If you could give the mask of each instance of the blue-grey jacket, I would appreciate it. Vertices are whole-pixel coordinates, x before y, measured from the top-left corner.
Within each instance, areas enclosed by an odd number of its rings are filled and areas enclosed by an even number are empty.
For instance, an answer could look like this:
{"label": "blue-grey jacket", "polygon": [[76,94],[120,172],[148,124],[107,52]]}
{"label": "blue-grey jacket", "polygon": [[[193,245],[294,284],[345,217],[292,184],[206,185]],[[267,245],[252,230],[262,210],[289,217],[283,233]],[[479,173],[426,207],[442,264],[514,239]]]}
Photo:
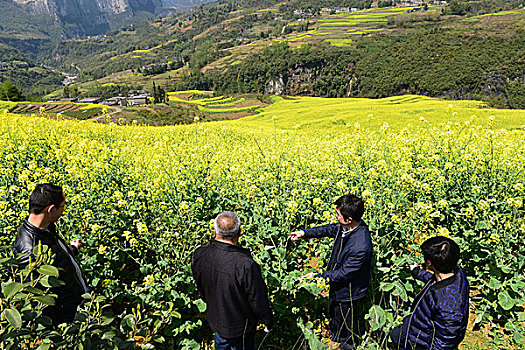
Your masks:
{"label": "blue-grey jacket", "polygon": [[468,322],[469,308],[469,285],[463,269],[458,265],[455,269],[455,274],[451,277],[437,282],[433,273],[416,268],[412,272],[415,278],[425,282],[425,286],[416,297],[413,304],[413,313],[408,318],[408,329],[405,347],[409,349],[416,346],[434,350],[455,349],[464,338]]}
{"label": "blue-grey jacket", "polygon": [[360,299],[365,296],[368,290],[371,274],[372,243],[369,229],[365,223],[362,221],[357,227],[344,238],[342,236],[343,232],[341,224],[331,224],[312,228],[304,229],[305,237],[311,238],[326,237],[335,238],[334,245],[327,270],[322,273],[322,277],[329,279],[330,291],[329,298],[338,301],[347,301]]}

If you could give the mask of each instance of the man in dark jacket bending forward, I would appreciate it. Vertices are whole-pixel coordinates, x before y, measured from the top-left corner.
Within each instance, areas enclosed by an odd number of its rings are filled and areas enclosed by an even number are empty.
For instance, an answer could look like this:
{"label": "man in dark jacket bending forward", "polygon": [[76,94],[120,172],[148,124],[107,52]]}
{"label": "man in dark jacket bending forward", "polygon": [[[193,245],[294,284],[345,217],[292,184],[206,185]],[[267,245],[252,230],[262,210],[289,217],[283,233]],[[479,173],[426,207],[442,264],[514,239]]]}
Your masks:
{"label": "man in dark jacket bending forward", "polygon": [[329,324],[330,338],[334,341],[340,343],[340,349],[353,349],[361,342],[360,338],[364,332],[364,316],[369,306],[367,295],[371,274],[372,242],[368,227],[362,219],[364,212],[364,202],[355,195],[348,194],[341,197],[335,202],[336,208],[335,216],[339,223],[321,226],[291,233],[290,240],[295,241],[301,238],[312,238],[329,237],[334,239],[334,245],[327,270],[315,276],[317,277],[328,278],[330,287],[329,298],[329,310],[330,320]]}
{"label": "man in dark jacket bending forward", "polygon": [[417,264],[409,265],[415,278],[426,283],[413,302],[412,313],[403,319],[403,324],[393,329],[390,334],[395,350],[417,350],[421,349],[446,350],[456,349],[464,338],[468,322],[469,308],[469,285],[464,271],[458,264],[460,256],[460,249],[457,243],[448,237],[436,236],[426,240],[421,246],[426,267],[433,273],[420,269]]}
{"label": "man in dark jacket bending forward", "polygon": [[240,220],[237,215],[231,212],[223,212],[217,216],[214,223],[215,241],[209,245],[199,247],[194,253],[192,259],[192,271],[195,282],[202,299],[206,302],[207,306],[206,312],[209,324],[215,332],[215,350],[249,350],[254,349],[254,336],[259,319],[266,325],[265,331],[269,331],[273,324],[273,315],[269,305],[267,288],[261,274],[260,266],[251,258],[250,250],[237,246],[240,234]]}
{"label": "man in dark jacket bending forward", "polygon": [[25,268],[29,263],[31,258],[34,262],[33,248],[40,244],[48,246],[54,256],[53,265],[59,269],[59,280],[65,284],[63,286],[52,288],[52,292],[57,295],[54,306],[49,306],[44,310],[44,314],[50,317],[55,325],[63,323],[73,322],[78,306],[82,303],[82,294],[87,293],[87,287],[78,262],[73,258],[78,254],[78,250],[81,244],[79,240],[73,240],[70,245],[65,243],[63,239],[57,234],[55,223],[62,216],[66,204],[64,194],[61,187],[50,184],[41,184],[36,186],[29,199],[29,217],[24,220],[23,224],[19,227],[13,250],[18,259],[20,269]]}

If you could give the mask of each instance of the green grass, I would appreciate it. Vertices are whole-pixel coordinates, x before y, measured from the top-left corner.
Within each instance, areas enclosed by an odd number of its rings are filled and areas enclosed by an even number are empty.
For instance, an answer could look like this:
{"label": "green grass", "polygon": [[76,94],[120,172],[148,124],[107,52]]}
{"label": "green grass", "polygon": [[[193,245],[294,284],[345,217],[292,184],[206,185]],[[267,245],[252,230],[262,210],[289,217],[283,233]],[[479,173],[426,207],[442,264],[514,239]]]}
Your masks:
{"label": "green grass", "polygon": [[72,110],[63,112],[63,115],[77,119],[82,120],[84,120],[89,119],[102,114],[104,108],[100,107],[96,107],[94,108],[82,108],[78,110]]}
{"label": "green grass", "polygon": [[332,39],[326,39],[325,41],[330,43],[331,46],[343,47],[347,47],[352,45],[353,41],[350,39],[344,39],[334,38]]}
{"label": "green grass", "polygon": [[467,18],[466,21],[476,21],[483,18],[495,16],[517,15],[524,14],[525,14],[525,10],[517,10],[519,11],[514,10],[510,10],[508,11],[504,11],[493,13],[480,15]]}

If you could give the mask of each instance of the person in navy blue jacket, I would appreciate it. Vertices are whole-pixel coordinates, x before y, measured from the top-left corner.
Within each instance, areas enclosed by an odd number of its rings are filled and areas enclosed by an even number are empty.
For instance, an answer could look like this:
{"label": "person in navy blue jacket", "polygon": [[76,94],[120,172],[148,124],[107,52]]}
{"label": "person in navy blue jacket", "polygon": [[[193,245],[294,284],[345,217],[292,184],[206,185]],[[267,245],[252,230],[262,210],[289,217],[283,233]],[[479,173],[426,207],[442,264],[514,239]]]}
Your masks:
{"label": "person in navy blue jacket", "polygon": [[460,249],[457,243],[448,237],[437,236],[427,240],[422,244],[421,248],[427,269],[434,273],[420,269],[417,264],[409,266],[415,278],[425,283],[423,288],[416,297],[412,306],[412,313],[403,319],[403,324],[393,329],[390,333],[390,337],[394,344],[394,349],[433,349],[437,350],[456,349],[464,338],[468,322],[469,308],[469,285],[464,271],[458,264],[460,256]]}
{"label": "person in navy blue jacket", "polygon": [[[367,295],[371,274],[372,242],[369,229],[362,219],[364,212],[364,202],[357,196],[349,194],[341,197],[335,202],[336,208],[335,213],[338,223],[321,226],[291,233],[290,240],[295,241],[301,238],[314,238],[329,237],[334,239],[334,244],[329,262],[326,271],[314,276],[328,279],[330,288],[329,297],[329,313],[330,317],[329,326],[330,336],[333,341],[340,343],[340,349],[353,349],[359,344],[365,329],[364,315],[368,309],[369,304]],[[314,277],[311,273],[308,277]]]}

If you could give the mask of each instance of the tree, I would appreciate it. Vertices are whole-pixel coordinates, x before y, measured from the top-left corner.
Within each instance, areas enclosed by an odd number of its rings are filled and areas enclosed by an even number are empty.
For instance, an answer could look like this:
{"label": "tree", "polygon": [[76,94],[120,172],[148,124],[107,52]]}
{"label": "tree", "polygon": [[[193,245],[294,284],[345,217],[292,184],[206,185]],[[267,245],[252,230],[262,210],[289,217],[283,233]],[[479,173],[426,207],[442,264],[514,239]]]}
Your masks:
{"label": "tree", "polygon": [[167,95],[165,91],[161,86],[157,87],[153,81],[153,93],[154,103],[165,103],[167,100]]}
{"label": "tree", "polygon": [[157,89],[157,93],[159,100],[159,102],[164,103],[168,102],[167,101],[167,95],[164,89],[165,88],[163,88],[159,86]]}
{"label": "tree", "polygon": [[455,15],[465,15],[466,11],[467,11],[466,6],[466,5],[458,0],[451,0],[448,4],[448,10],[450,14]]}
{"label": "tree", "polygon": [[0,100],[15,101],[21,101],[25,98],[24,97],[19,89],[9,80],[6,81],[0,84]]}
{"label": "tree", "polygon": [[153,92],[151,93],[153,93],[154,103],[158,103],[157,100],[157,90],[155,82],[153,80],[153,89],[152,87]]}
{"label": "tree", "polygon": [[70,93],[69,86],[65,85],[67,86],[64,86],[63,91],[63,98],[70,98]]}

